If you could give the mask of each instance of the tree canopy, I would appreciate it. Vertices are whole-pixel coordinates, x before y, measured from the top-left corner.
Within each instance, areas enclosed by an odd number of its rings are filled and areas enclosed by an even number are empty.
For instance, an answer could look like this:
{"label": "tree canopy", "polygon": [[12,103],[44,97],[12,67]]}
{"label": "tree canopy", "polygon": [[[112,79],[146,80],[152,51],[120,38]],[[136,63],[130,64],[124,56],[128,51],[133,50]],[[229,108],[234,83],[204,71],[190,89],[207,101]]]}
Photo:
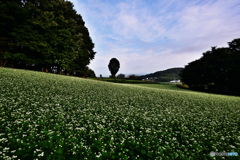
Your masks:
{"label": "tree canopy", "polygon": [[118,71],[120,67],[120,63],[119,62],[116,58],[112,58],[109,63],[108,67],[110,71],[113,78],[115,78],[115,76]]}
{"label": "tree canopy", "polygon": [[204,52],[201,58],[192,62],[185,66],[185,68],[180,72],[180,76],[183,82],[187,84],[191,88],[197,90],[202,90],[210,92],[218,93],[223,94],[240,95],[240,86],[239,82],[240,68],[240,39],[234,39],[233,41],[228,43],[229,47],[223,48],[212,47],[211,51]]}
{"label": "tree canopy", "polygon": [[23,68],[35,70],[46,70],[46,72],[56,72],[61,73],[62,70],[69,74],[77,73],[78,75],[87,73],[88,68],[86,67],[94,57],[96,53],[93,49],[94,45],[87,29],[81,15],[76,13],[71,2],[63,0],[26,0],[28,1],[19,0],[17,1],[12,1],[0,2],[0,16],[1,20],[0,25],[1,30],[0,43],[0,50],[1,66],[13,66],[16,68]]}

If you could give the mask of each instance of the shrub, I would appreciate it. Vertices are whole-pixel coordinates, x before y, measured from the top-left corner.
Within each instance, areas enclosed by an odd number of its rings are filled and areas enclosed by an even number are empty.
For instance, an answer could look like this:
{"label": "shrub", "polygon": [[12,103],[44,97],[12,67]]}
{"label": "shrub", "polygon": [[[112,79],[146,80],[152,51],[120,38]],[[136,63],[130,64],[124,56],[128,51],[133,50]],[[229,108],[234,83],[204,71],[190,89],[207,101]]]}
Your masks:
{"label": "shrub", "polygon": [[125,77],[125,74],[121,74],[121,72],[117,77],[117,78],[122,79],[126,78]]}
{"label": "shrub", "polygon": [[133,74],[131,74],[130,76],[129,74],[129,79],[134,80],[142,80],[140,76],[137,76]]}

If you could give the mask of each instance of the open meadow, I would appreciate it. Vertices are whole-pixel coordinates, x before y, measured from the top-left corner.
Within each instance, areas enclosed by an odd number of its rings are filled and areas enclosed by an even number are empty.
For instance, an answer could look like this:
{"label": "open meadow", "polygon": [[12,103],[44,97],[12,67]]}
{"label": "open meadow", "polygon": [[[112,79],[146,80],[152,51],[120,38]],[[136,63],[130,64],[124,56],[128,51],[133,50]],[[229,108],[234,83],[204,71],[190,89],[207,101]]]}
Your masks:
{"label": "open meadow", "polygon": [[[104,160],[111,159],[137,159],[141,160],[152,159],[193,159],[226,159],[231,157],[211,157],[209,152],[238,152],[240,155],[240,97],[219,95],[190,91],[178,88],[173,85],[158,85],[149,87],[148,84],[119,84],[47,73],[5,68],[0,68],[0,159],[19,159],[23,160],[30,159],[47,159],[51,160],[62,159],[70,160],[75,159],[100,159]],[[239,160],[239,156],[230,158]]]}

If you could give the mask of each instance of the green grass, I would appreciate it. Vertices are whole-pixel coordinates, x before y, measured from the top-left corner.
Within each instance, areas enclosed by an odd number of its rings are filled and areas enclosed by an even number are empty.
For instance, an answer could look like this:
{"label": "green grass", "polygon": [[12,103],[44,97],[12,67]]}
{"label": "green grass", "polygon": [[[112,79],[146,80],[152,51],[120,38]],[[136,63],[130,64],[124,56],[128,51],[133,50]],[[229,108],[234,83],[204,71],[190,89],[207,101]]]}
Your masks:
{"label": "green grass", "polygon": [[137,86],[150,88],[159,89],[169,90],[180,91],[189,91],[191,90],[186,90],[178,88],[176,85],[172,85],[160,84],[133,84],[131,85]]}
{"label": "green grass", "polygon": [[154,84],[154,82],[149,81],[135,80],[125,79],[121,79],[115,78],[117,79],[107,78],[89,78],[92,79],[102,81],[111,82],[116,83],[120,83],[135,84]]}
{"label": "green grass", "polygon": [[161,85],[151,88],[129,84],[119,84],[65,76],[57,75],[46,73],[12,69],[0,68],[0,159],[64,159],[68,160],[75,159],[117,159],[140,159],[138,160],[153,159],[224,159],[224,157],[210,157],[210,151],[221,152],[236,152],[240,153],[240,97],[216,95],[197,92],[189,92],[178,88],[172,89]]}

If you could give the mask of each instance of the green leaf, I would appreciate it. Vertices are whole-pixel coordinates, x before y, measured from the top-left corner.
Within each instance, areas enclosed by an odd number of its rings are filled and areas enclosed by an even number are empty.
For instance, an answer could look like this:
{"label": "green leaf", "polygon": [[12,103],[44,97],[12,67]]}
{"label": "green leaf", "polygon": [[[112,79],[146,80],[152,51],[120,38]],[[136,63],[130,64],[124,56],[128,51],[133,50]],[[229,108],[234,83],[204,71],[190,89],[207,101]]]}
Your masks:
{"label": "green leaf", "polygon": [[44,146],[48,146],[49,144],[49,142],[47,141],[43,141],[39,143],[40,145]]}
{"label": "green leaf", "polygon": [[176,156],[172,153],[169,153],[171,157],[175,157]]}
{"label": "green leaf", "polygon": [[102,153],[103,156],[108,157],[109,153],[105,152]]}
{"label": "green leaf", "polygon": [[37,153],[33,153],[33,157],[37,155],[39,153],[35,152]]}
{"label": "green leaf", "polygon": [[152,158],[152,154],[154,153],[148,153],[147,155]]}
{"label": "green leaf", "polygon": [[142,154],[146,154],[146,152],[143,148],[141,151]]}
{"label": "green leaf", "polygon": [[63,154],[63,149],[62,148],[58,148],[58,151],[57,149],[56,153],[61,154]]}
{"label": "green leaf", "polygon": [[129,152],[131,153],[129,154],[134,155],[134,152],[132,151]]}
{"label": "green leaf", "polygon": [[[29,156],[29,154],[24,154],[22,158],[25,158]],[[36,154],[35,153],[35,155],[36,155]]]}

